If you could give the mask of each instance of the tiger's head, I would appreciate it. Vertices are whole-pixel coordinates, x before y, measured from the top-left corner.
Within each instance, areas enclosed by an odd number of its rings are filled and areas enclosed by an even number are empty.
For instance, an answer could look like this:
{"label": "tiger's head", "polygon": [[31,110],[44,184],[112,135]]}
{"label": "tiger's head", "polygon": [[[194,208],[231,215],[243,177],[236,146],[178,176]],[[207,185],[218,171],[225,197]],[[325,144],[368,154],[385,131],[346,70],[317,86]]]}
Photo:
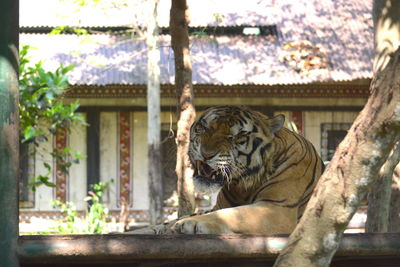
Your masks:
{"label": "tiger's head", "polygon": [[233,182],[238,184],[242,183],[246,188],[250,187],[258,179],[272,168],[271,157],[274,150],[273,140],[275,133],[283,127],[285,117],[282,114],[270,119],[262,114],[244,107],[232,106],[222,106],[207,109],[192,126],[190,132],[189,158],[194,168],[194,181],[197,190],[204,191],[213,191]]}

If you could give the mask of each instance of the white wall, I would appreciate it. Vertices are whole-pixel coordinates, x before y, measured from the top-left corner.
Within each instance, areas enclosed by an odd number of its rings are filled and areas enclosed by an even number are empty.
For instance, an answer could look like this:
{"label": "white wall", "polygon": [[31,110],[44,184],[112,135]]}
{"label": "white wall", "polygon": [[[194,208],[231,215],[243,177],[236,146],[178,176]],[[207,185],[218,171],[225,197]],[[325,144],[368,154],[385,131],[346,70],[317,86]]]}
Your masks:
{"label": "white wall", "polygon": [[[40,144],[35,155],[35,176],[43,175],[47,175],[48,171],[43,165],[44,161],[45,162],[50,165],[53,171],[55,165],[50,154],[52,150],[53,144],[53,138],[51,135],[47,135],[48,140]],[[42,211],[43,210],[54,210],[50,203],[54,198],[54,189],[43,185],[37,188],[35,195],[35,205],[33,209]],[[54,176],[50,174],[50,182],[55,183]]]}
{"label": "white wall", "polygon": [[117,149],[117,112],[101,112],[100,115],[100,181],[104,183],[110,182],[110,186],[103,198],[103,199],[108,205],[109,209],[117,209],[117,190],[116,190],[118,182],[117,181],[118,176],[117,167],[118,152]]}
{"label": "white wall", "polygon": [[[83,200],[87,194],[86,185],[86,126],[80,125],[73,125],[68,136],[68,143],[73,149],[71,153],[74,154],[79,150],[83,156],[79,164],[74,164],[71,166],[68,178],[68,191],[67,200],[75,203],[78,209],[86,209],[86,204]],[[35,156],[35,169],[34,174],[36,177],[40,175],[46,175],[48,171],[43,165],[44,162],[48,163],[52,168],[52,172],[50,175],[50,182],[55,183],[55,163],[50,154],[51,153],[55,142],[53,136],[47,135],[48,140],[40,143]],[[49,203],[55,199],[55,188],[53,188],[43,185],[38,187],[35,196],[35,205],[33,209],[27,209],[29,210],[46,211],[55,210],[53,206]]]}
{"label": "white wall", "polygon": [[147,112],[135,112],[132,117],[133,121],[133,188],[133,209],[148,209],[149,205],[148,190],[148,168],[147,145]]}
{"label": "white wall", "polygon": [[72,125],[71,130],[68,136],[69,145],[72,149],[71,154],[73,155],[78,151],[82,154],[82,158],[79,164],[72,164],[72,165],[69,171],[69,175],[68,179],[69,183],[68,188],[68,194],[67,199],[75,204],[78,210],[82,210],[86,209],[86,203],[83,199],[87,196],[87,183],[86,179],[87,173],[87,163],[86,159],[87,151],[86,141],[87,129],[85,125]]}

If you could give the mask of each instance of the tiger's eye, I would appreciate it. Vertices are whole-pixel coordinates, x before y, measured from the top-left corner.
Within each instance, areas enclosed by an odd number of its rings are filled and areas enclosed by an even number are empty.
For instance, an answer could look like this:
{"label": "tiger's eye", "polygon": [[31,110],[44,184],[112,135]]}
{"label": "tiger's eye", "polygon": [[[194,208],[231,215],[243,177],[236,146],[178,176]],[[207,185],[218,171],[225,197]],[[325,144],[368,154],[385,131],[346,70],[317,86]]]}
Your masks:
{"label": "tiger's eye", "polygon": [[235,138],[231,135],[228,135],[227,138],[228,141],[231,141]]}
{"label": "tiger's eye", "polygon": [[250,132],[244,131],[243,130],[239,132],[238,135],[239,136],[246,136],[250,134]]}

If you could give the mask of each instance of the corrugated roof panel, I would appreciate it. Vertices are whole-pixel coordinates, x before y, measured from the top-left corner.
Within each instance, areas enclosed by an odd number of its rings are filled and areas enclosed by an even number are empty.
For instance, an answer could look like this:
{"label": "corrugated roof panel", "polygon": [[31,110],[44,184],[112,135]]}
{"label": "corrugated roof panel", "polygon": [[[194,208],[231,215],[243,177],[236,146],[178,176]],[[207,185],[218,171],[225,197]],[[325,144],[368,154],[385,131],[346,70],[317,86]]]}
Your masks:
{"label": "corrugated roof panel", "polygon": [[[363,34],[366,27],[372,27],[371,13],[372,5],[372,0],[288,0],[284,1],[268,0],[250,0],[242,1],[220,0],[187,0],[191,10],[190,19],[190,26],[225,26],[248,25],[276,25],[283,38],[287,42],[304,39],[306,34],[309,38],[308,30],[325,39],[325,32],[334,31],[340,36],[339,40],[345,38],[345,43],[352,38],[363,40],[371,34]],[[20,27],[41,26],[115,26],[144,25],[147,17],[147,0],[120,0],[117,6],[113,0],[101,0],[97,6],[79,7],[71,1],[43,0],[20,0]],[[160,26],[167,27],[169,23],[170,0],[161,0],[158,13]],[[346,36],[353,32],[355,36]]]}
{"label": "corrugated roof panel", "polygon": [[[283,44],[278,41],[273,42],[267,37],[248,36],[226,37],[221,36],[209,39],[199,39],[191,43],[191,51],[193,71],[193,83],[198,84],[222,84],[226,85],[239,84],[288,84],[335,80],[347,80],[365,78],[366,73],[371,73],[371,58],[359,57],[347,58],[341,46],[330,45],[326,50],[333,66],[317,75],[312,75],[308,73],[296,72],[287,65],[279,61],[279,54],[283,49]],[[125,39],[104,35],[85,36],[63,35],[55,35],[51,36],[43,35],[21,34],[21,42],[38,48],[31,51],[32,61],[40,59],[44,61],[44,66],[52,70],[60,63],[77,65],[71,73],[71,81],[76,84],[100,85],[113,84],[146,84],[147,74],[147,54],[145,42],[139,39]],[[174,71],[173,54],[168,36],[162,36],[160,44],[161,48],[161,82],[165,84],[174,82]]]}
{"label": "corrugated roof panel", "polygon": [[[50,0],[20,0],[20,26],[24,27],[35,26],[111,26],[134,25],[143,25],[150,12],[148,8],[149,1],[143,0],[104,0],[81,7],[72,1]],[[278,3],[273,4],[273,0],[249,0],[245,1],[215,0],[188,0],[188,4],[191,11],[191,26],[203,26],[210,25],[214,26],[257,25],[269,25],[274,24],[278,18],[275,11],[279,7]],[[171,0],[160,0],[158,11],[159,17],[159,25],[165,27],[169,25],[169,13],[171,4]]]}
{"label": "corrugated roof panel", "polygon": [[[194,12],[191,13],[192,25],[208,25],[215,22],[214,13],[223,16],[221,25],[258,24],[276,24],[280,37],[274,40],[267,36],[221,36],[208,39],[192,39],[191,48],[193,67],[193,82],[199,84],[277,84],[308,83],[318,81],[338,81],[372,77],[373,35],[371,12],[372,0],[327,0],[323,1],[307,0],[268,1],[252,0],[238,1],[218,0],[209,0],[197,1],[191,0],[189,4]],[[128,37],[101,35],[81,36],[66,35],[54,36],[21,34],[21,43],[28,43],[41,49],[32,51],[32,55],[38,59],[47,59],[47,66],[53,68],[60,62],[77,65],[72,74],[71,78],[74,83],[103,85],[116,83],[129,84],[145,84],[147,75],[146,44],[141,40]],[[313,46],[322,46],[330,63],[330,68],[310,73],[298,72],[279,60],[286,44],[308,41]],[[161,40],[161,82],[166,83],[173,83],[174,79],[173,53],[171,49],[168,36],[163,36]],[[80,17],[80,23],[87,26],[86,21],[98,26],[101,21],[109,23],[120,23],[120,18],[107,20],[103,15],[110,11],[102,9],[98,11],[92,11],[95,17],[87,16]],[[53,20],[54,12],[46,16],[40,14],[41,10],[32,14],[37,19],[47,18],[49,22],[66,22],[72,18],[60,17],[66,20]],[[143,5],[139,6],[137,1],[127,1],[127,7],[115,13],[120,15],[124,12],[132,12],[131,7],[135,4],[139,13],[143,11]],[[168,1],[162,0],[160,18],[168,19],[169,14]],[[57,1],[52,0],[44,9],[55,7]],[[23,7],[29,6],[30,0],[20,0]],[[25,19],[24,11],[21,15],[21,20]],[[63,0],[62,4],[71,3]],[[36,2],[49,0],[37,0]]]}

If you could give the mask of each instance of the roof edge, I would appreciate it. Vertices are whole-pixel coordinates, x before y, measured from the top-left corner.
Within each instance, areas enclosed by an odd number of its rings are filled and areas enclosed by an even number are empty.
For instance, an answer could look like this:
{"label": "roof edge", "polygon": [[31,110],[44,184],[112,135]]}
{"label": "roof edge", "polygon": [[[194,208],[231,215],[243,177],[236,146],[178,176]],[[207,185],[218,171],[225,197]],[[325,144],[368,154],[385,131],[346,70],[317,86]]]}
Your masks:
{"label": "roof edge", "polygon": [[[196,97],[287,97],[310,98],[318,97],[327,98],[325,97],[336,98],[346,97],[355,98],[367,98],[369,95],[369,83],[366,81],[355,83],[330,83],[308,84],[280,85],[225,85],[201,84],[193,85],[194,89],[194,93]],[[67,92],[66,97],[71,98],[124,98],[147,97],[147,92],[146,85],[137,84],[135,85],[122,85],[114,84],[112,85],[95,86],[87,85],[80,85],[74,86]],[[161,84],[161,97],[176,97],[175,88],[173,84]]]}

